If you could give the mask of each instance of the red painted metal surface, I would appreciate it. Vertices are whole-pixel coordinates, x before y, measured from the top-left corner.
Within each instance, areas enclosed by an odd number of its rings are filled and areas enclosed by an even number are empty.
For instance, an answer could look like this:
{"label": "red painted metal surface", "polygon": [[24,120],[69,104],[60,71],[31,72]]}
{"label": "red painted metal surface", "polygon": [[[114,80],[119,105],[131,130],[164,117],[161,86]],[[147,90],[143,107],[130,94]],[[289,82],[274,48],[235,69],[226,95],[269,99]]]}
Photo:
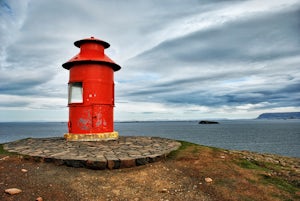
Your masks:
{"label": "red painted metal surface", "polygon": [[70,70],[69,85],[69,124],[68,122],[69,133],[74,134],[87,134],[112,132],[114,131],[113,120],[114,94],[114,72],[121,68],[118,64],[114,63],[110,58],[105,55],[104,50],[109,47],[109,43],[91,37],[86,39],[80,40],[75,42],[74,45],[80,48],[80,52],[70,60],[62,65],[66,69]]}

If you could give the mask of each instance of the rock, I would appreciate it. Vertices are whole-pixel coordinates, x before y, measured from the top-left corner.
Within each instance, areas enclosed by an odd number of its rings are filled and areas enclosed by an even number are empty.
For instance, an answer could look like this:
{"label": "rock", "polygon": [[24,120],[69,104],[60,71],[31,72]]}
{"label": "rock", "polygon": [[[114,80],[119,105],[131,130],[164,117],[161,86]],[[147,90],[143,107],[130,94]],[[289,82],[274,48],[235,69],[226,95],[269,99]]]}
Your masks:
{"label": "rock", "polygon": [[8,188],[10,189],[6,189],[5,192],[6,193],[12,195],[18,194],[22,192],[23,191],[17,188]]}
{"label": "rock", "polygon": [[203,120],[198,123],[200,124],[219,124],[219,122],[213,121],[211,121]]}
{"label": "rock", "polygon": [[220,156],[221,159],[225,159],[225,156],[223,155]]}
{"label": "rock", "polygon": [[21,169],[22,172],[27,173],[29,171],[26,169]]}
{"label": "rock", "polygon": [[36,197],[36,201],[43,201],[43,198],[42,197],[38,197],[37,199]]}
{"label": "rock", "polygon": [[207,177],[206,179],[205,177],[205,182],[207,183],[211,183],[213,180],[211,178]]}
{"label": "rock", "polygon": [[5,160],[9,158],[9,156],[6,156],[0,159],[1,160]]}
{"label": "rock", "polygon": [[165,188],[163,188],[163,190],[162,188],[160,192],[163,193],[167,193],[169,191]]}

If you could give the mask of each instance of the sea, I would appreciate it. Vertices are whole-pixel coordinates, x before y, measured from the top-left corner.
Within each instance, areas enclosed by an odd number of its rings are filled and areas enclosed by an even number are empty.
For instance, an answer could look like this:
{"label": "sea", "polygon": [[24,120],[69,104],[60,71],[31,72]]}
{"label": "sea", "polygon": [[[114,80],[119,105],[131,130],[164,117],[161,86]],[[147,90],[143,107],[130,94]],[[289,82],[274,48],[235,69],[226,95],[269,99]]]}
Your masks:
{"label": "sea", "polygon": [[[120,136],[156,136],[160,137],[186,141],[198,144],[222,148],[232,150],[245,150],[263,153],[267,153],[300,158],[300,119],[276,120],[260,120],[220,120],[218,124],[199,124],[198,121],[150,121],[128,122],[116,122],[114,125]],[[26,138],[62,137],[67,131],[67,122],[2,122],[0,125],[0,143],[4,143]]]}

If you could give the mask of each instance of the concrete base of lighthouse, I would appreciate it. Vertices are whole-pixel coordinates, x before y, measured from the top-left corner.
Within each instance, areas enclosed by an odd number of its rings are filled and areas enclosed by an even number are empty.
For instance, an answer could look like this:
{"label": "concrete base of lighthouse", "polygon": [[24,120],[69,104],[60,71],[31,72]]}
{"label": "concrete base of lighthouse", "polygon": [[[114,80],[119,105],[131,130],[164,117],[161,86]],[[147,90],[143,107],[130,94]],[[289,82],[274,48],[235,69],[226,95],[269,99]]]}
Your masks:
{"label": "concrete base of lighthouse", "polygon": [[97,133],[79,134],[68,133],[64,134],[64,138],[68,141],[104,141],[113,140],[117,140],[119,136],[118,132],[114,131],[113,132]]}

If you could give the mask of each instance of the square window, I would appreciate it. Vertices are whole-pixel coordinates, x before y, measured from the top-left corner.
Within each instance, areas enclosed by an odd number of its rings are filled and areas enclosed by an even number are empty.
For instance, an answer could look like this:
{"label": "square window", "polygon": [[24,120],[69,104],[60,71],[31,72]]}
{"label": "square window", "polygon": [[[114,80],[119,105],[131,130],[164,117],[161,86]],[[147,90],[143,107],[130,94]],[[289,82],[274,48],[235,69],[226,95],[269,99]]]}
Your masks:
{"label": "square window", "polygon": [[69,83],[69,93],[68,102],[69,104],[74,103],[82,103],[83,101],[83,91],[82,82],[72,82],[74,83]]}

